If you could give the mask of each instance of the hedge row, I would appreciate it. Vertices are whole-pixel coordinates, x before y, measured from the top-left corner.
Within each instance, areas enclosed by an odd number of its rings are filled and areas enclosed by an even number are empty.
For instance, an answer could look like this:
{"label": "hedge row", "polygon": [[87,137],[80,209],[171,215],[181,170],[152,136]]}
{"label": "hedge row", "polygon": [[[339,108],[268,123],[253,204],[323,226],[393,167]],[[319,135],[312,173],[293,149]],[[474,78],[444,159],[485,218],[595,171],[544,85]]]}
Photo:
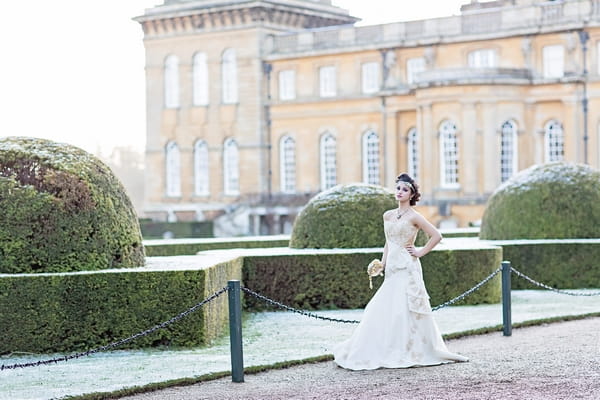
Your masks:
{"label": "hedge row", "polygon": [[145,219],[140,219],[140,227],[142,235],[144,239],[163,239],[166,233],[170,234],[172,238],[210,238],[214,237],[212,221],[194,221],[164,222],[157,222]]}
{"label": "hedge row", "polygon": [[229,238],[225,239],[193,239],[144,241],[144,248],[147,256],[163,256],[194,255],[200,251],[230,249],[235,248],[259,248],[282,247],[288,247],[289,242],[289,238],[285,237],[272,238],[256,240],[236,239]]}
{"label": "hedge row", "polygon": [[[510,261],[512,266],[519,271],[540,282],[556,288],[566,289],[571,288],[600,288],[600,239],[584,241],[579,240],[543,241],[538,240],[533,243],[497,242],[503,249],[504,259]],[[513,289],[540,289],[514,273],[510,282]]]}
{"label": "hedge row", "polygon": [[[328,254],[295,254],[283,256],[261,256],[244,258],[243,280],[246,287],[285,304],[302,309],[363,308],[384,279],[382,277],[374,278],[374,290],[369,289],[366,267],[373,258],[381,258],[381,252],[373,253]],[[489,247],[475,250],[435,250],[421,260],[424,278],[433,305],[439,304],[457,296],[473,286],[499,267],[502,259],[501,249]],[[466,298],[462,304],[498,303],[501,298],[501,285],[500,274],[472,295]],[[268,307],[265,302],[246,295],[245,303],[248,310],[262,310]]]}
{"label": "hedge row", "polygon": [[[0,343],[0,355],[16,351],[42,353],[86,350],[113,342],[145,330],[180,314],[225,285],[229,279],[241,279],[241,263],[239,259],[203,270],[149,271],[138,269],[100,271],[96,273],[68,273],[4,276],[0,277],[0,325],[2,329],[2,339]],[[166,328],[126,344],[124,348],[135,348],[165,345],[176,346],[195,346],[207,343],[221,334],[227,323],[227,301],[225,293],[214,301]]]}

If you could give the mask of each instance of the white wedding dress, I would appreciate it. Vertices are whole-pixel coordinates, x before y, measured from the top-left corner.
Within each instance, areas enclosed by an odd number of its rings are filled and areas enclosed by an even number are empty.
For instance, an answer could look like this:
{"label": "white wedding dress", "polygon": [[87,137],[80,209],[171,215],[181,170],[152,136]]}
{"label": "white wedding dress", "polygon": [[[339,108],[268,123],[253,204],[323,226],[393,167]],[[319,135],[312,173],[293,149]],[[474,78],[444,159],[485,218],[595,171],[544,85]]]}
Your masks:
{"label": "white wedding dress", "polygon": [[428,295],[424,283],[419,259],[411,256],[405,248],[406,244],[413,244],[418,230],[409,220],[395,218],[383,222],[388,249],[384,282],[367,305],[360,323],[350,338],[334,347],[333,351],[335,363],[344,368],[355,370],[367,370],[381,368],[400,368],[435,365],[457,361],[469,361],[466,357],[449,352],[433,319]]}

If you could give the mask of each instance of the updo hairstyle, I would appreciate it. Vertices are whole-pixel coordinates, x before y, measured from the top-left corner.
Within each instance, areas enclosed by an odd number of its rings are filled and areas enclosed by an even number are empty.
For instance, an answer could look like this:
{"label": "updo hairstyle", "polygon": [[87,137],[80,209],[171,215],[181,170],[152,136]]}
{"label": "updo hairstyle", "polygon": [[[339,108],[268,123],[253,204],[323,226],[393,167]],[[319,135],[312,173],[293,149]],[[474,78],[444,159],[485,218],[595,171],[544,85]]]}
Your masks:
{"label": "updo hairstyle", "polygon": [[411,196],[409,204],[412,206],[416,205],[416,204],[419,200],[421,195],[419,191],[419,187],[416,183],[413,178],[411,178],[407,173],[403,173],[396,178],[396,183],[397,185],[400,181],[401,182],[409,183],[411,188],[412,196]]}

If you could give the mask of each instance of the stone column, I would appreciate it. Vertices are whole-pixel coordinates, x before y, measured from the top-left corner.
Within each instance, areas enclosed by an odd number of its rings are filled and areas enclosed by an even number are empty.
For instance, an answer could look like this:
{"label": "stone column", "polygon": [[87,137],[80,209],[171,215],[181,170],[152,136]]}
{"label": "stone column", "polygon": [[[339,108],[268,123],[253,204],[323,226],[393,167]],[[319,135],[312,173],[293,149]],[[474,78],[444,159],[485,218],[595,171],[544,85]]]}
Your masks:
{"label": "stone column", "polygon": [[477,146],[478,132],[482,128],[477,126],[477,114],[474,102],[462,103],[462,127],[459,127],[458,137],[459,167],[459,182],[464,194],[469,195],[477,195],[477,171],[480,166],[478,162],[479,155]]}
{"label": "stone column", "polygon": [[498,122],[496,116],[496,102],[486,102],[482,104],[482,115],[483,127],[481,146],[479,153],[482,155],[478,162],[481,167],[479,173],[479,179],[482,181],[480,186],[484,194],[491,194],[500,183],[500,132],[501,126],[495,126]]}
{"label": "stone column", "polygon": [[420,141],[419,146],[419,185],[423,188],[422,193],[427,197],[433,199],[433,189],[439,187],[439,143],[437,130],[433,123],[432,107],[430,103],[417,105],[417,133]]}

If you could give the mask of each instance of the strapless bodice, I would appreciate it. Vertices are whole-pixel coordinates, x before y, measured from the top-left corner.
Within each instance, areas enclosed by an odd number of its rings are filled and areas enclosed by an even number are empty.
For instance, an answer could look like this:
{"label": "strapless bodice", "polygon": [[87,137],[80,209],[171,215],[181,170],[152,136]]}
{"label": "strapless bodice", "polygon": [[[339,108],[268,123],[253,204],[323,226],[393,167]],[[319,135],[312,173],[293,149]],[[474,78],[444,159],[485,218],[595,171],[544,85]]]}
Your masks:
{"label": "strapless bodice", "polygon": [[384,229],[386,240],[391,243],[404,247],[405,246],[414,244],[418,230],[419,229],[415,226],[407,219],[400,218],[400,219],[393,218],[389,220],[384,220]]}

